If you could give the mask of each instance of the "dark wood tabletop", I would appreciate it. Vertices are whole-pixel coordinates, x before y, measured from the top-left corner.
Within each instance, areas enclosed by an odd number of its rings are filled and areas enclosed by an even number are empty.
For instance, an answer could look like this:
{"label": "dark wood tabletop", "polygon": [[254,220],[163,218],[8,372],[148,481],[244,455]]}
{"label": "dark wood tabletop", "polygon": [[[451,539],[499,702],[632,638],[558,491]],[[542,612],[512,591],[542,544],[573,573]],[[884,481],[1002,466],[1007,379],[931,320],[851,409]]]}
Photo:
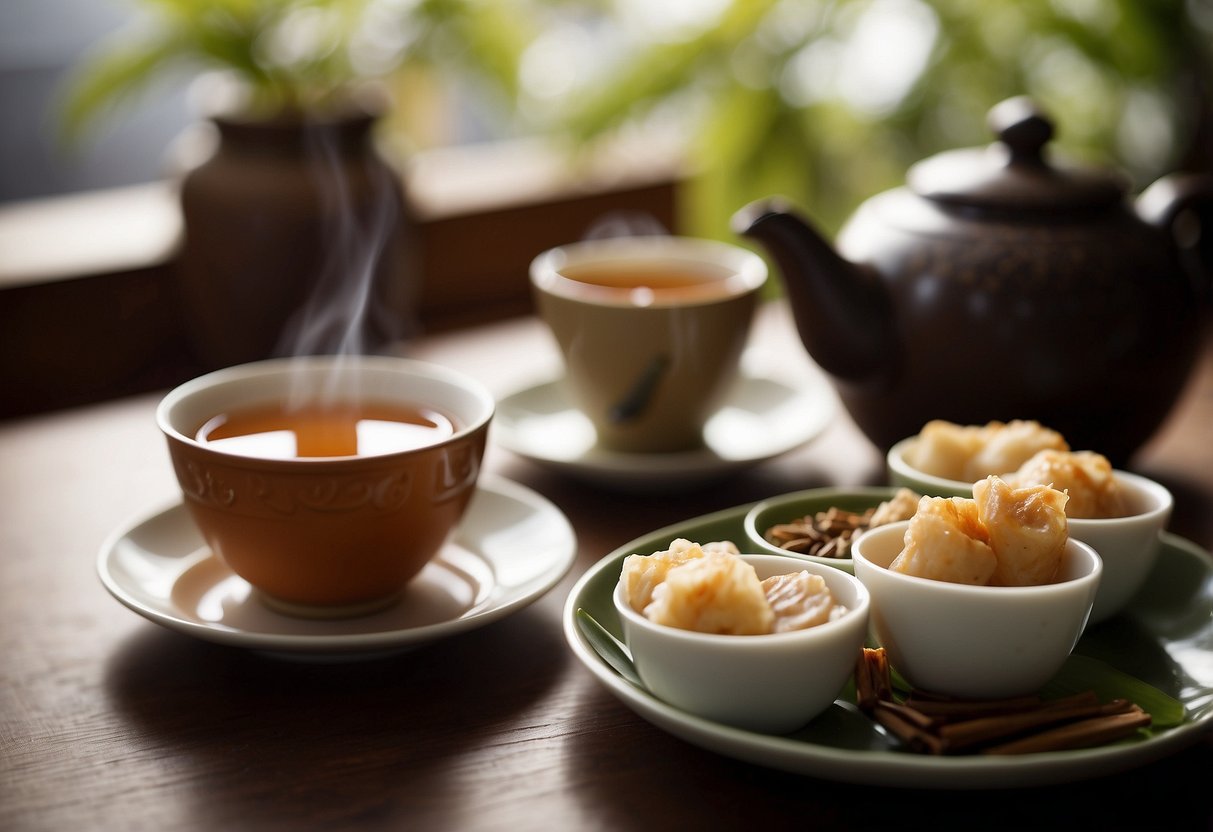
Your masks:
{"label": "dark wood tabletop", "polygon": [[[562,607],[576,578],[614,548],[659,527],[787,491],[819,486],[884,483],[883,459],[840,411],[822,436],[785,456],[709,485],[654,494],[605,491],[490,445],[485,469],[539,491],[567,514],[578,536],[577,559],[569,574],[539,601],[498,622],[394,656],[345,663],[287,661],[194,639],[151,623],[114,601],[99,582],[94,561],[107,535],[130,518],[175,499],[178,492],[153,415],[159,393],[0,423],[0,828],[9,830],[238,829],[773,829],[972,828],[1054,828],[1081,818],[1084,828],[1213,829],[1213,736],[1162,759],[1116,775],[1040,787],[977,791],[873,787],[791,774],[704,751],[649,724],[608,693],[573,655],[561,632]],[[1169,423],[1129,466],[1170,486],[1176,497],[1171,531],[1213,549],[1213,341]],[[416,341],[405,352],[464,370],[504,396],[558,367],[554,344],[535,319],[521,318]],[[786,310],[776,303],[764,309],[754,336],[754,349],[791,380],[818,372],[794,341]]]}

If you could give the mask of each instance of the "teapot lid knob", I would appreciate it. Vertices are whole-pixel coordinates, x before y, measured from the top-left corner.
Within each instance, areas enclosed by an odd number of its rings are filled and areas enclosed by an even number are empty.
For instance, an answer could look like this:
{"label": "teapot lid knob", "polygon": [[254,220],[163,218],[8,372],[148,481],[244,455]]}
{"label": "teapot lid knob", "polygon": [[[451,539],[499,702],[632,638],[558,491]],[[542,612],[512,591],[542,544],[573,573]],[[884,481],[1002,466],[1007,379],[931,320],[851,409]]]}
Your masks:
{"label": "teapot lid knob", "polygon": [[999,141],[987,147],[947,151],[917,163],[908,172],[908,185],[920,196],[944,203],[972,208],[1024,211],[1061,211],[1102,207],[1122,200],[1128,187],[1125,178],[1119,173],[1086,167],[1051,163],[1044,151],[1055,133],[1054,124],[1030,97],[1015,97],[1002,102],[989,111],[986,122]]}
{"label": "teapot lid knob", "polygon": [[1009,150],[1011,164],[1023,163],[1041,165],[1045,164],[1043,153],[1045,146],[1054,134],[1054,125],[1034,101],[1026,97],[1016,97],[1002,102],[991,109],[987,117],[987,123],[992,131]]}

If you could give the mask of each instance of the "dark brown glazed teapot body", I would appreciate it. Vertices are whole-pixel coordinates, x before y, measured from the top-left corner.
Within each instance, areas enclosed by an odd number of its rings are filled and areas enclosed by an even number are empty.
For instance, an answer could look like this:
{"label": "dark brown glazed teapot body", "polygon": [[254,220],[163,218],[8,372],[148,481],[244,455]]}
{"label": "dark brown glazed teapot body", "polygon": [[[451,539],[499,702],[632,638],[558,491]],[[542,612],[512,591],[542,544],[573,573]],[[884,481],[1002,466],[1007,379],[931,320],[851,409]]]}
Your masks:
{"label": "dark brown glazed teapot body", "polygon": [[762,242],[781,271],[801,339],[815,361],[831,375],[848,411],[864,433],[882,450],[936,418],[981,425],[990,420],[1035,419],[1061,432],[1074,448],[1097,450],[1122,465],[1161,425],[1184,386],[1196,356],[1209,302],[1209,267],[1197,241],[1200,219],[1213,205],[1213,180],[1196,176],[1159,180],[1131,204],[1118,175],[1051,165],[1043,154],[1053,127],[1026,99],[1012,99],[991,110],[990,120],[1001,140],[989,147],[941,154],[912,167],[905,187],[883,193],[865,202],[840,232],[837,253],[798,215],[776,200],[750,204],[733,218],[738,232]]}

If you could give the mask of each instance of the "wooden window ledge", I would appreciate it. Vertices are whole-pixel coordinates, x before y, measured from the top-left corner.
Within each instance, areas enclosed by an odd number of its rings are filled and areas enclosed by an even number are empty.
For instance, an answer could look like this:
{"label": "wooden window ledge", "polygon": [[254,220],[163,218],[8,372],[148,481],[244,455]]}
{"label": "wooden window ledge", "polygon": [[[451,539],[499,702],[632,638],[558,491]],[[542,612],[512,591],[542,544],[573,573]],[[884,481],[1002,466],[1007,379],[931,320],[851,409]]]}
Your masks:
{"label": "wooden window ledge", "polygon": [[[0,206],[0,383],[0,419],[165,387],[189,377],[200,369],[184,337],[171,276],[182,228],[174,183],[165,181]],[[426,332],[443,331],[531,311],[526,271],[530,260],[544,248],[582,238],[597,223],[610,215],[642,213],[676,232],[676,193],[681,176],[675,143],[614,146],[575,169],[538,140],[434,150],[412,158],[405,171],[406,189],[418,220],[422,274],[417,313]],[[488,245],[466,246],[466,240],[492,241]]]}

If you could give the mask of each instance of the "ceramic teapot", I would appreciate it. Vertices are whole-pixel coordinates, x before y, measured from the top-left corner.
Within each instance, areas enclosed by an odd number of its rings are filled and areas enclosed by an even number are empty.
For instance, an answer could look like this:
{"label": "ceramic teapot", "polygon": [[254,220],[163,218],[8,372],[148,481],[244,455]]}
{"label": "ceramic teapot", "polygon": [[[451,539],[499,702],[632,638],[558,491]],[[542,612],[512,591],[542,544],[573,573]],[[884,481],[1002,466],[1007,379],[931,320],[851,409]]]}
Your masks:
{"label": "ceramic teapot", "polygon": [[1061,432],[1075,449],[1098,450],[1120,465],[1158,429],[1180,394],[1195,361],[1209,304],[1213,225],[1200,241],[1201,218],[1213,215],[1213,178],[1195,175],[1164,177],[1130,203],[1125,179],[1117,172],[1052,162],[1046,150],[1054,125],[1029,99],[1015,97],[991,109],[988,121],[998,140],[987,147],[949,151],[912,165],[905,185],[866,200],[839,232],[836,251],[799,213],[778,198],[751,203],[733,216],[734,231],[759,242],[768,251],[783,279],[800,337],[813,360],[829,374],[855,423],[881,449],[918,432],[928,420],[940,418],[963,424],[983,424],[989,420],[1035,419]]}

